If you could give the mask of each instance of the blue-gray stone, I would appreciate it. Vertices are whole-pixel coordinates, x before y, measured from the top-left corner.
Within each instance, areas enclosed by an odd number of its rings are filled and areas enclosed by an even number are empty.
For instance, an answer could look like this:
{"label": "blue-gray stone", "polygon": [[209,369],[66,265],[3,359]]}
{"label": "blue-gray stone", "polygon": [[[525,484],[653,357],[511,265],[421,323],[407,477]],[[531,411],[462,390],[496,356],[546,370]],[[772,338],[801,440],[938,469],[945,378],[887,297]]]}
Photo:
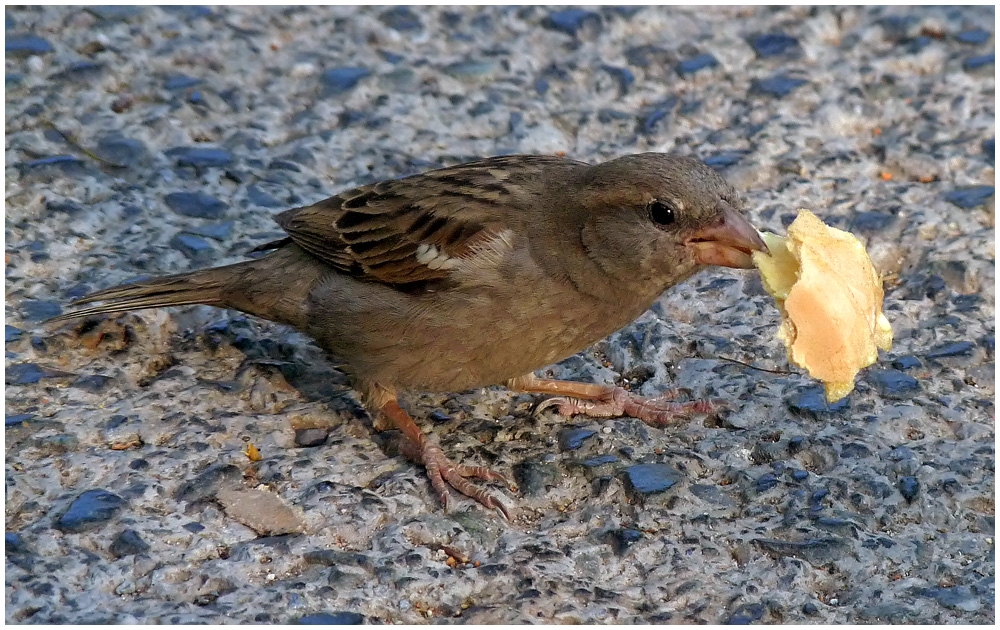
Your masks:
{"label": "blue-gray stone", "polygon": [[539,95],[543,95],[549,90],[550,86],[549,81],[543,78],[540,78],[535,80],[534,86],[535,90]]}
{"label": "blue-gray stone", "polygon": [[231,220],[216,224],[211,224],[200,226],[191,226],[185,229],[187,232],[221,241],[227,240],[231,236],[234,226],[234,221]]}
{"label": "blue-gray stone", "polygon": [[22,385],[33,384],[43,379],[53,377],[54,374],[34,363],[22,363],[8,366],[5,370],[5,383],[8,385]]}
{"label": "blue-gray stone", "polygon": [[182,524],[182,528],[192,533],[198,533],[205,530],[205,526],[199,523],[195,522],[190,522],[183,525]]}
{"label": "blue-gray stone", "polygon": [[31,420],[35,416],[32,414],[15,414],[13,415],[5,415],[5,427],[21,425]]}
{"label": "blue-gray stone", "polygon": [[143,13],[144,7],[132,5],[98,5],[94,6],[89,6],[85,9],[103,20],[111,22],[116,21],[126,21]]}
{"label": "blue-gray stone", "polygon": [[799,44],[797,39],[791,36],[781,33],[772,33],[756,36],[749,42],[759,57],[765,58],[780,55],[784,53],[798,48]]}
{"label": "blue-gray stone", "polygon": [[744,604],[737,608],[729,618],[726,623],[730,625],[748,625],[760,621],[763,617],[766,610],[763,604],[757,603],[752,603],[748,604]]}
{"label": "blue-gray stone", "polygon": [[125,529],[115,537],[109,548],[110,553],[117,558],[144,553],[149,550],[149,546],[141,537],[139,533],[132,529]]}
{"label": "blue-gray stone", "polygon": [[930,45],[933,40],[929,37],[921,35],[912,39],[904,41],[907,53],[912,54],[918,54],[925,48]]}
{"label": "blue-gray stone", "polygon": [[993,66],[995,63],[995,53],[989,53],[989,54],[967,58],[963,63],[963,69],[969,71],[976,70],[988,66]]}
{"label": "blue-gray stone", "polygon": [[960,585],[951,587],[941,587],[928,589],[927,594],[935,599],[944,607],[969,612],[974,612],[978,610],[982,607],[982,603],[978,597],[969,586]]}
{"label": "blue-gray stone", "polygon": [[677,74],[684,75],[692,74],[700,70],[707,68],[715,67],[719,65],[718,61],[713,55],[705,53],[680,62],[676,66]]}
{"label": "blue-gray stone", "polygon": [[558,438],[560,449],[564,451],[575,450],[581,447],[586,439],[596,434],[596,431],[577,427],[568,427],[559,431]]}
{"label": "blue-gray stone", "polygon": [[827,538],[813,539],[803,541],[789,541],[774,539],[754,539],[754,543],[771,555],[779,557],[794,557],[807,561],[814,565],[822,565],[836,560],[842,557],[848,546],[844,541],[838,538],[831,537]]}
{"label": "blue-gray stone", "polygon": [[802,611],[805,615],[810,616],[817,614],[819,609],[817,605],[813,602],[806,602],[802,607]]}
{"label": "blue-gray stone", "polygon": [[827,402],[823,386],[808,386],[799,390],[788,399],[787,403],[791,411],[816,416],[838,412],[848,407],[848,396],[832,404]]}
{"label": "blue-gray stone", "polygon": [[24,57],[34,55],[39,55],[54,52],[54,48],[48,40],[42,38],[32,34],[18,34],[5,37],[5,52],[8,57]]}
{"label": "blue-gray stone", "polygon": [[642,539],[642,533],[634,529],[624,528],[612,531],[612,539],[617,553],[624,553],[630,546]]}
{"label": "blue-gray stone", "polygon": [[208,147],[176,147],[165,151],[165,155],[175,158],[179,166],[205,167],[221,167],[229,165],[233,160],[233,154],[223,149]]}
{"label": "blue-gray stone", "polygon": [[381,49],[380,48],[377,52],[384,60],[394,65],[404,60],[405,59],[404,55]]}
{"label": "blue-gray stone", "polygon": [[608,464],[619,462],[619,459],[616,455],[606,454],[589,458],[580,463],[589,468],[594,468]]}
{"label": "blue-gray stone", "polygon": [[613,77],[617,81],[620,94],[625,95],[633,84],[635,80],[634,74],[628,68],[605,65],[601,68]]}
{"label": "blue-gray stone", "polygon": [[164,88],[170,90],[178,90],[192,87],[201,83],[202,79],[189,76],[187,75],[180,74],[168,76],[164,82]]}
{"label": "blue-gray stone", "polygon": [[24,79],[24,74],[13,72],[15,73],[5,73],[5,87],[14,87],[21,84]]}
{"label": "blue-gray stone", "polygon": [[408,6],[396,6],[381,13],[378,19],[387,26],[395,30],[403,32],[412,32],[422,30],[423,26],[418,16]]}
{"label": "blue-gray stone", "polygon": [[601,19],[599,14],[592,11],[581,9],[566,9],[552,12],[541,21],[541,24],[544,28],[561,32],[575,36],[582,27],[588,22],[594,23],[599,27],[601,23]]}
{"label": "blue-gray stone", "polygon": [[995,138],[990,138],[981,142],[981,147],[982,153],[986,156],[988,160],[991,164],[995,162]]}
{"label": "blue-gray stone", "polygon": [[92,81],[102,72],[104,68],[103,64],[87,61],[79,61],[70,64],[65,68],[49,76],[48,79],[56,81]]}
{"label": "blue-gray stone", "polygon": [[329,435],[329,431],[324,428],[315,427],[313,428],[295,429],[294,442],[296,446],[303,447],[312,447],[319,446],[325,443]]}
{"label": "blue-gray stone", "polygon": [[20,339],[24,331],[16,327],[9,325],[5,325],[5,343],[9,343]]}
{"label": "blue-gray stone", "polygon": [[919,383],[915,378],[898,370],[889,368],[890,369],[871,369],[866,375],[866,380],[874,386],[882,397],[896,399],[907,398],[919,389]]}
{"label": "blue-gray stone", "polygon": [[660,122],[664,120],[669,116],[670,108],[666,107],[658,107],[640,119],[640,127],[643,132],[647,134],[651,134],[655,132]]}
{"label": "blue-gray stone", "polygon": [[684,475],[674,468],[665,464],[637,464],[625,469],[625,479],[627,488],[632,494],[647,495],[663,492],[671,488],[684,479]]}
{"label": "blue-gray stone", "polygon": [[204,104],[205,100],[202,92],[198,90],[193,90],[188,97],[188,102],[194,104]]}
{"label": "blue-gray stone", "polygon": [[355,612],[341,611],[336,611],[329,613],[315,613],[301,617],[297,622],[300,625],[359,625],[364,624],[365,619],[363,615]]}
{"label": "blue-gray stone", "polygon": [[969,209],[977,207],[984,204],[989,198],[993,196],[995,191],[994,186],[986,185],[980,185],[960,188],[951,191],[945,195],[944,199],[949,202],[959,207]]}
{"label": "blue-gray stone", "polygon": [[498,70],[499,65],[496,61],[490,60],[485,61],[462,61],[449,64],[444,67],[443,71],[450,76],[460,79],[476,79],[485,77],[490,75]]}
{"label": "blue-gray stone", "polygon": [[175,493],[175,501],[194,502],[211,498],[222,488],[229,485],[239,483],[242,479],[242,471],[233,464],[218,464],[210,467],[193,479],[183,484]]}
{"label": "blue-gray stone", "polygon": [[20,302],[19,307],[24,317],[25,321],[34,322],[46,320],[59,315],[63,312],[62,306],[58,302],[50,300],[37,300],[27,299]]}
{"label": "blue-gray stone", "polygon": [[221,201],[207,194],[199,192],[176,192],[167,194],[164,199],[168,207],[175,212],[182,215],[196,218],[215,219],[221,219],[225,213],[226,205]]}
{"label": "blue-gray stone", "polygon": [[901,494],[908,503],[912,503],[919,492],[920,486],[919,482],[915,476],[902,476],[898,482],[898,487]]}
{"label": "blue-gray stone", "polygon": [[809,473],[807,471],[799,469],[793,469],[790,474],[795,481],[803,481],[808,478]]}
{"label": "blue-gray stone", "polygon": [[779,481],[775,474],[771,473],[766,473],[756,480],[756,489],[758,493],[763,493],[773,488],[778,485]]}
{"label": "blue-gray stone", "polygon": [[81,376],[74,380],[70,385],[73,387],[93,392],[98,392],[104,389],[108,383],[112,381],[112,376],[96,375],[87,375]]}
{"label": "blue-gray stone", "polygon": [[941,358],[959,356],[963,356],[971,354],[976,345],[973,341],[959,341],[940,345],[929,351],[925,356],[927,358]]}
{"label": "blue-gray stone", "polygon": [[271,195],[260,188],[257,184],[253,184],[248,189],[247,193],[249,202],[257,206],[268,207],[280,207],[285,205]]}
{"label": "blue-gray stone", "polygon": [[11,12],[5,11],[5,31],[16,27],[17,23],[13,16],[12,17]]}
{"label": "blue-gray stone", "polygon": [[920,361],[917,357],[910,355],[905,355],[899,357],[893,361],[892,366],[900,370],[916,368],[922,365]]}
{"label": "blue-gray stone", "polygon": [[731,150],[719,152],[705,158],[704,161],[707,165],[717,170],[721,170],[725,168],[736,164],[744,157],[751,152],[747,150]]}
{"label": "blue-gray stone", "polygon": [[75,156],[69,155],[58,155],[32,160],[23,164],[26,169],[35,169],[51,167],[55,167],[65,172],[80,172],[85,167],[83,160]]}
{"label": "blue-gray stone", "polygon": [[982,29],[976,29],[972,30],[964,31],[955,35],[955,39],[960,42],[970,44],[977,44],[975,45],[986,43],[990,37],[990,32]]}
{"label": "blue-gray stone", "polygon": [[750,89],[751,93],[759,93],[779,97],[783,97],[789,94],[794,90],[809,82],[805,79],[789,77],[783,74],[778,74],[765,79],[757,80],[753,81]]}
{"label": "blue-gray stone", "polygon": [[56,528],[66,532],[82,532],[91,530],[101,527],[116,516],[125,504],[125,500],[117,495],[102,489],[86,491],[74,500],[66,511],[56,522]]}
{"label": "blue-gray stone", "polygon": [[203,262],[211,259],[214,250],[210,243],[203,238],[199,236],[191,234],[180,233],[171,238],[170,245],[179,251],[192,261]]}
{"label": "blue-gray stone", "polygon": [[202,18],[212,16],[213,12],[211,8],[203,5],[161,5],[160,9],[189,19]]}
{"label": "blue-gray stone", "polygon": [[139,140],[113,135],[99,139],[97,147],[97,154],[104,159],[123,166],[131,166],[146,159],[148,154],[145,144]]}
{"label": "blue-gray stone", "polygon": [[915,459],[916,455],[913,450],[905,446],[897,446],[891,450],[888,456],[891,461],[902,461],[911,459]]}
{"label": "blue-gray stone", "polygon": [[371,71],[365,68],[359,67],[344,67],[340,68],[334,68],[326,71],[321,75],[320,79],[322,86],[322,96],[325,97],[341,94],[349,91],[356,87],[361,80],[371,75]]}
{"label": "blue-gray stone", "polygon": [[896,215],[885,213],[869,211],[863,211],[852,215],[850,226],[851,226],[849,231],[854,232],[860,231],[865,232],[876,232],[884,230],[893,224],[896,220]]}

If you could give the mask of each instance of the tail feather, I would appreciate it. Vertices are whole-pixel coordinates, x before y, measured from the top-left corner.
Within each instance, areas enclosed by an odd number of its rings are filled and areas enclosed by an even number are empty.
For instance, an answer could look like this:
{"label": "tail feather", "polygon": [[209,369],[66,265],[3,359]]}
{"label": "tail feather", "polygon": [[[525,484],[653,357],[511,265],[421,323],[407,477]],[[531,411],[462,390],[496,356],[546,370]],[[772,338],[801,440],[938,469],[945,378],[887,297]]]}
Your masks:
{"label": "tail feather", "polygon": [[103,304],[66,313],[50,319],[47,323],[60,322],[98,314],[122,312],[132,310],[196,304],[219,306],[224,305],[222,297],[223,287],[230,274],[223,272],[225,267],[181,274],[116,286],[89,294],[72,302],[73,306],[98,302]]}

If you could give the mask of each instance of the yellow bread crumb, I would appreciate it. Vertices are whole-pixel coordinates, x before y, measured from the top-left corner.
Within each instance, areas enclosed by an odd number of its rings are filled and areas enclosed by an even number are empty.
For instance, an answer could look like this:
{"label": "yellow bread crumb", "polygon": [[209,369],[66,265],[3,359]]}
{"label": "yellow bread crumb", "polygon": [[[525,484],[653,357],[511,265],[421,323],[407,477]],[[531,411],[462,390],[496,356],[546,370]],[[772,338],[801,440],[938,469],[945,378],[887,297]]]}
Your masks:
{"label": "yellow bread crumb", "polygon": [[755,251],[752,258],[760,271],[765,289],[773,296],[782,315],[782,321],[777,335],[786,345],[789,361],[824,383],[827,401],[835,402],[853,390],[856,373],[878,359],[877,347],[889,351],[892,343],[892,329],[882,310],[883,294],[882,283],[862,243],[852,234],[826,225],[808,210],[800,210],[798,216],[789,227],[787,239],[768,232],[762,235],[770,251],[770,255]]}

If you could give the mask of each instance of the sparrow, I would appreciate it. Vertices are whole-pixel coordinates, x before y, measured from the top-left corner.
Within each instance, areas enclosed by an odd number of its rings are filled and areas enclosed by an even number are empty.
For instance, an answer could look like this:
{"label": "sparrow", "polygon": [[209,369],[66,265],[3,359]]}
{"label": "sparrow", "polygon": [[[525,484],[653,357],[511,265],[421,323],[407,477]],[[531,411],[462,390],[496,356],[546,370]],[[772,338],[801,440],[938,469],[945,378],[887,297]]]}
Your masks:
{"label": "sparrow", "polygon": [[560,156],[514,155],[490,158],[354,188],[313,204],[279,213],[275,220],[288,236],[255,248],[267,255],[243,262],[116,286],[79,298],[72,305],[102,302],[55,318],[61,320],[129,310],[200,304],[237,310],[298,328],[338,359],[379,429],[393,427],[404,435],[405,450],[424,467],[446,510],[451,488],[509,516],[502,501],[472,480],[511,484],[503,475],[486,467],[454,463],[397,402],[400,391],[451,392],[502,384],[515,391],[555,395],[542,404],[563,415],[632,416],[658,428],[711,408],[707,401],[679,403],[663,398],[645,399],[617,386],[541,379],[533,372],[575,354],[637,319],[664,291],[710,265],[751,269],[753,251],[767,251],[763,240],[747,220],[739,193],[710,167],[692,157],[644,152],[594,165]]}

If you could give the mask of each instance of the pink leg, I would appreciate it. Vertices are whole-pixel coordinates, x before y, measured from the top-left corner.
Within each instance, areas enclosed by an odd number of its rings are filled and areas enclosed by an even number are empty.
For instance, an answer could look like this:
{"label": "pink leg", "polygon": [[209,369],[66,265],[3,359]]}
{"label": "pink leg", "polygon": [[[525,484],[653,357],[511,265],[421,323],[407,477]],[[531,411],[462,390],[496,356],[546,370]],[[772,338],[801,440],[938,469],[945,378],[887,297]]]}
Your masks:
{"label": "pink leg", "polygon": [[510,482],[501,474],[482,466],[468,466],[454,463],[447,457],[439,446],[422,433],[407,413],[399,405],[395,398],[382,405],[379,411],[398,429],[404,434],[406,441],[403,448],[409,456],[425,466],[429,477],[447,511],[450,492],[449,488],[453,488],[489,508],[499,510],[509,521],[510,517],[508,510],[495,496],[471,483],[468,478],[501,482],[516,491],[516,486]]}
{"label": "pink leg", "polygon": [[719,407],[719,402],[703,400],[682,403],[672,402],[679,393],[672,389],[659,398],[645,398],[634,394],[620,387],[564,381],[541,379],[528,375],[508,381],[508,387],[515,390],[532,393],[550,393],[558,396],[545,400],[537,407],[536,412],[553,406],[560,415],[567,416],[581,414],[597,417],[616,417],[625,415],[639,419],[653,427],[661,427],[680,422],[693,414],[710,413]]}

